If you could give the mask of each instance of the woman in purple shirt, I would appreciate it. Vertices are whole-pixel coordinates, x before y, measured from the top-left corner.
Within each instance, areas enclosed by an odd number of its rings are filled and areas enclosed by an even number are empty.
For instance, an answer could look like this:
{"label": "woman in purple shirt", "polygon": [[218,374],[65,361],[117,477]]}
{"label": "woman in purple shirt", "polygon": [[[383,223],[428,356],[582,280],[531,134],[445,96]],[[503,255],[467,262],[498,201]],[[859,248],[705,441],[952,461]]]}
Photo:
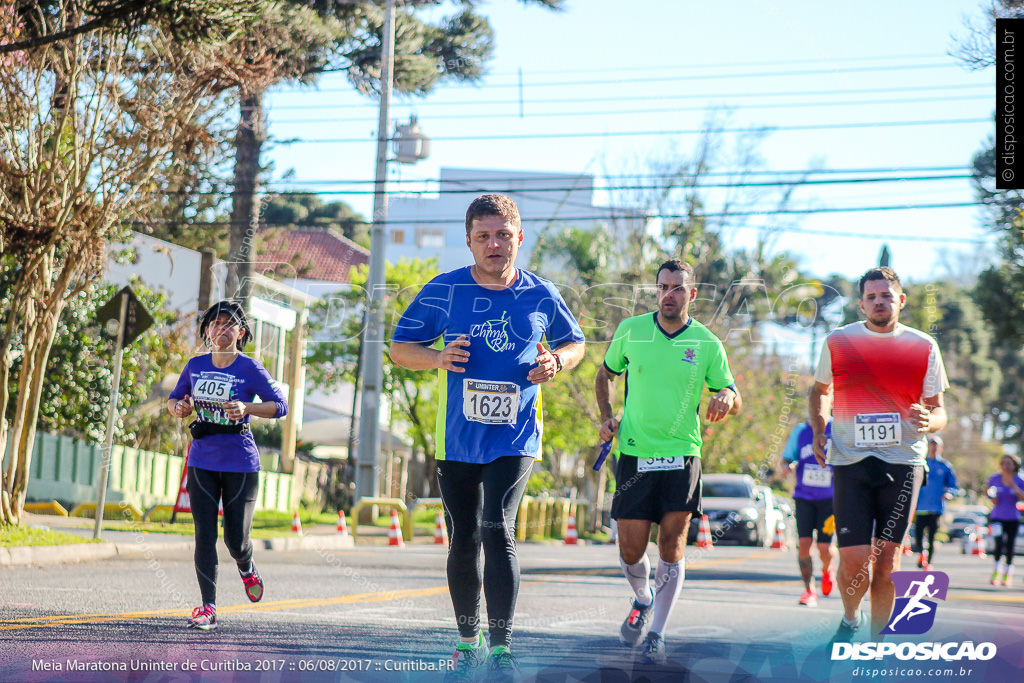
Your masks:
{"label": "woman in purple shirt", "polygon": [[[990,583],[995,586],[1000,583],[999,574],[1003,574],[1001,582],[1004,586],[1010,586],[1012,582],[1015,542],[1020,522],[1020,513],[1017,508],[1017,500],[1024,501],[1024,480],[1019,475],[1021,461],[1016,455],[1004,455],[1001,460],[999,473],[993,474],[988,481],[987,496],[996,502],[989,514],[990,523],[994,526],[998,524],[1000,528],[995,534],[994,565]],[[1000,557],[1005,554],[1005,562],[1001,562]]]}
{"label": "woman in purple shirt", "polygon": [[195,566],[203,603],[193,611],[187,626],[204,630],[216,629],[217,529],[219,506],[223,505],[225,543],[237,565],[247,597],[255,603],[263,597],[264,584],[252,561],[253,547],[249,538],[259,485],[259,454],[251,432],[250,417],[277,418],[284,416],[288,409],[286,399],[261,363],[239,352],[252,337],[245,314],[240,306],[230,301],[222,301],[211,307],[200,319],[200,337],[212,353],[190,358],[167,402],[168,410],[178,418],[186,418],[195,410],[197,419],[188,425],[193,437],[189,450],[187,484],[195,530]]}

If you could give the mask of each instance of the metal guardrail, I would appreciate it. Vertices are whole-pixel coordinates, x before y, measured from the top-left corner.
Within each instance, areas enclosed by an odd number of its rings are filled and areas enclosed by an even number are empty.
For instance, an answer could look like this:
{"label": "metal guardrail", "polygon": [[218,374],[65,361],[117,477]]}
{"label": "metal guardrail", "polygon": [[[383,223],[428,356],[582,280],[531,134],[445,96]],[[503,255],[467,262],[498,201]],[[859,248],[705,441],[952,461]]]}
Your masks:
{"label": "metal guardrail", "polygon": [[[135,521],[143,521],[143,513],[137,509],[134,505],[127,505],[122,502],[118,503],[105,503],[103,509],[103,517],[106,518],[108,513],[112,511],[118,513],[117,517],[124,518],[131,518]],[[90,503],[80,503],[73,508],[69,514],[70,517],[86,517],[95,519],[96,515],[97,505],[94,501]],[[87,512],[92,514],[87,515]]]}
{"label": "metal guardrail", "polygon": [[32,513],[68,517],[70,513],[57,501],[50,501],[46,502],[34,502],[24,504],[24,510]]}
{"label": "metal guardrail", "polygon": [[574,516],[577,529],[583,529],[586,517],[590,512],[591,502],[585,499],[544,496],[524,496],[518,512],[516,531],[516,540],[523,541],[535,538],[565,538],[569,516]]}
{"label": "metal guardrail", "polygon": [[362,509],[373,505],[397,509],[401,519],[402,534],[405,541],[411,541],[413,534],[411,511],[402,498],[382,498],[362,498],[353,506],[351,514],[351,533],[354,540],[357,536],[359,514]]}

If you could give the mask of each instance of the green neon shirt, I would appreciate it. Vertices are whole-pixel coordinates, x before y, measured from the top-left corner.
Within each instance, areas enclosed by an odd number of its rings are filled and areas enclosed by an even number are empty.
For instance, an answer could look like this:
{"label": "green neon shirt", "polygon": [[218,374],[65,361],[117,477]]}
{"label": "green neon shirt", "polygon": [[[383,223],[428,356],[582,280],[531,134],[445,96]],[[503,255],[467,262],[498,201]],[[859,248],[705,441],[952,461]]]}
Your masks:
{"label": "green neon shirt", "polygon": [[714,393],[734,383],[724,348],[720,340],[702,324],[691,317],[686,327],[669,336],[658,324],[655,314],[649,313],[624,320],[618,327],[604,359],[606,370],[617,375],[625,372],[626,392],[624,412],[619,429],[619,450],[625,454],[641,457],[699,456],[702,443],[699,412],[701,396],[706,385]]}

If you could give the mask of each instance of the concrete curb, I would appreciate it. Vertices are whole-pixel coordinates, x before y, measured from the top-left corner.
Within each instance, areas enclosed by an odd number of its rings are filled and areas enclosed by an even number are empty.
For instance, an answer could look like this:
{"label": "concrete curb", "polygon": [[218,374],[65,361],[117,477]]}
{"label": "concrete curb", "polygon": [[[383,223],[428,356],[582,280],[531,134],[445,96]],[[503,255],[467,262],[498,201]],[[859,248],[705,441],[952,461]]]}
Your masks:
{"label": "concrete curb", "polygon": [[[0,566],[40,565],[101,560],[119,556],[137,555],[155,551],[179,551],[185,553],[194,550],[194,540],[176,542],[168,542],[86,543],[57,546],[33,546],[0,548]],[[254,546],[269,551],[320,550],[337,550],[354,548],[353,538],[326,534],[297,537],[285,537],[270,539],[253,539]]]}
{"label": "concrete curb", "polygon": [[333,550],[354,548],[354,540],[351,536],[331,535],[323,534],[306,536],[282,537],[263,540],[264,549],[276,551],[311,550]]}

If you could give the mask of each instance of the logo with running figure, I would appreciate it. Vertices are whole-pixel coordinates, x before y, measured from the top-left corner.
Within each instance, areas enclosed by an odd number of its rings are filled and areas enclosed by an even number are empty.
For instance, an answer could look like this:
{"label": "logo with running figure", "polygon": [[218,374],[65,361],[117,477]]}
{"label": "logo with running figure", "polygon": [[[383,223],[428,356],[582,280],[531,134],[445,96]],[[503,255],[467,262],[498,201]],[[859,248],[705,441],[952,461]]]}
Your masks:
{"label": "logo with running figure", "polygon": [[937,600],[946,600],[949,583],[948,575],[943,572],[933,571],[900,571],[891,573],[896,595],[893,610],[888,623],[881,633],[890,634],[916,635],[925,633],[933,626],[937,607]]}
{"label": "logo with running figure", "polygon": [[482,337],[487,346],[492,350],[499,353],[511,349],[514,345],[510,340],[507,328],[510,321],[507,312],[504,312],[499,320],[490,320],[484,323],[472,325],[470,331],[470,337]]}

